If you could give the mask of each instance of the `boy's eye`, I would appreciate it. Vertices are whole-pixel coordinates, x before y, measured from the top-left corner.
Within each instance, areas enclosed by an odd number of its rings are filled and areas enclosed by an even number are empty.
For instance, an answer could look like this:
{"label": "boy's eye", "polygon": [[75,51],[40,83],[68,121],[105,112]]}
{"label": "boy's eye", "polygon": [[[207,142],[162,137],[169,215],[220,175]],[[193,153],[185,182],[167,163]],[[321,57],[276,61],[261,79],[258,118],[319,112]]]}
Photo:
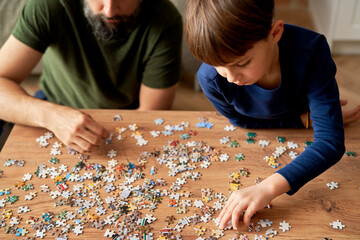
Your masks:
{"label": "boy's eye", "polygon": [[249,66],[250,61],[251,60],[248,61],[244,64],[237,64],[237,67],[241,68],[245,68],[248,64]]}

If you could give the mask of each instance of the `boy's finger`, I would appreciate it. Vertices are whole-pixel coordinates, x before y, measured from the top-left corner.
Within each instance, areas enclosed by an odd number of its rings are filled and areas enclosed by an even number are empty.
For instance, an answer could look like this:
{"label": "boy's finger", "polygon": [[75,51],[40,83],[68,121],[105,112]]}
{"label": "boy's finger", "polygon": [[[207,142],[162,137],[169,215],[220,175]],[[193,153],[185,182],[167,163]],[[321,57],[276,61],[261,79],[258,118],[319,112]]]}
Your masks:
{"label": "boy's finger", "polygon": [[239,205],[233,210],[232,215],[232,224],[234,229],[237,230],[239,223],[240,216],[245,209],[245,206]]}
{"label": "boy's finger", "polygon": [[346,121],[344,118],[344,124],[352,123],[353,122],[359,119],[360,119],[360,112],[356,113],[356,114],[352,116],[347,118]]}
{"label": "boy's finger", "polygon": [[250,225],[250,220],[253,215],[254,215],[256,210],[254,208],[250,207],[248,207],[245,212],[243,219],[245,225],[248,226]]}
{"label": "boy's finger", "polygon": [[351,110],[344,111],[344,125],[348,124],[357,120],[360,118],[360,106],[357,107]]}
{"label": "boy's finger", "polygon": [[232,201],[230,205],[229,203],[227,210],[226,208],[226,211],[222,217],[220,224],[220,229],[224,229],[226,225],[231,219],[232,213],[234,209],[235,209],[237,205],[236,202]]}
{"label": "boy's finger", "polygon": [[341,106],[343,106],[347,104],[348,102],[348,100],[340,99]]}
{"label": "boy's finger", "polygon": [[223,209],[220,213],[218,217],[219,222],[218,220],[219,224],[220,223],[224,215],[227,211],[232,202],[232,199],[230,198]]}
{"label": "boy's finger", "polygon": [[347,110],[348,114],[351,116],[356,115],[360,110],[360,106],[358,106],[350,110]]}
{"label": "boy's finger", "polygon": [[225,226],[230,219],[231,219],[232,213],[231,209],[229,209],[224,215],[220,223],[220,228],[221,230],[225,228]]}

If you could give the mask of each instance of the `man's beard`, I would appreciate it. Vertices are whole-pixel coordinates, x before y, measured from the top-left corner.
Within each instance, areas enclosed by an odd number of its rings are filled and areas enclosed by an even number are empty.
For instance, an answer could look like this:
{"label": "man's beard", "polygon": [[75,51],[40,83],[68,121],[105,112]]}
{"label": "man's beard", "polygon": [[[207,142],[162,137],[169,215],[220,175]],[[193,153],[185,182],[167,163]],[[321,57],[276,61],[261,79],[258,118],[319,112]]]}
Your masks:
{"label": "man's beard", "polygon": [[[100,40],[108,40],[117,39],[124,35],[128,33],[135,23],[140,11],[141,1],[139,6],[132,15],[128,16],[116,16],[109,18],[102,14],[94,14],[89,5],[87,0],[83,0],[83,6],[84,14],[86,18],[91,26],[93,30],[93,35]],[[118,23],[109,23],[104,20],[114,20]]]}

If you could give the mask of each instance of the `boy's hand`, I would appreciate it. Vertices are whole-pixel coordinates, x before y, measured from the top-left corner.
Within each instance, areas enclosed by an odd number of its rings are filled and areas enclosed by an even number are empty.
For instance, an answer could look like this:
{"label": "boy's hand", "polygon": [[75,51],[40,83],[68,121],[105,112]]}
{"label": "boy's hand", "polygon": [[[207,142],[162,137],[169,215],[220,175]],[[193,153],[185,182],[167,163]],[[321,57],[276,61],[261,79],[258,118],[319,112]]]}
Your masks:
{"label": "boy's hand", "polygon": [[233,227],[236,231],[237,230],[242,212],[245,211],[244,217],[243,218],[244,224],[248,226],[250,224],[250,220],[253,214],[257,211],[267,206],[273,198],[268,189],[260,184],[238,190],[233,192],[226,204],[224,208],[221,212],[218,218],[218,222],[220,223],[220,229],[224,229],[230,219]]}
{"label": "boy's hand", "polygon": [[[342,109],[343,121],[343,125],[345,126],[356,121],[360,119],[360,105],[352,109],[348,110],[346,110]],[[306,126],[307,117],[307,113],[305,113],[300,115],[300,118],[304,126]],[[348,101],[346,100],[340,99],[341,106],[343,106],[347,105]],[[312,120],[310,119],[309,127],[312,127]]]}
{"label": "boy's hand", "polygon": [[[300,119],[302,122],[304,127],[306,127],[307,119],[307,113],[304,113],[300,115]],[[312,121],[310,118],[309,127],[310,129],[312,126]]]}
{"label": "boy's hand", "polygon": [[[360,119],[360,105],[359,105],[353,109],[349,110],[342,110],[343,116],[343,120],[344,126],[348,124],[356,121]],[[341,106],[345,106],[348,102],[347,100],[340,100]]]}
{"label": "boy's hand", "polygon": [[237,230],[239,222],[240,216],[244,210],[245,212],[243,219],[244,223],[248,226],[250,224],[250,220],[253,214],[257,211],[265,207],[269,204],[271,200],[280,195],[286,192],[290,191],[290,187],[287,181],[284,177],[277,173],[275,173],[257,185],[249,187],[233,192],[226,204],[224,208],[221,212],[217,220],[220,224],[220,229],[224,229],[229,220],[231,219],[233,228]]}
{"label": "boy's hand", "polygon": [[63,108],[55,114],[51,114],[49,130],[53,131],[57,138],[69,147],[81,153],[97,149],[97,148],[105,143],[105,139],[110,135],[108,131],[103,127],[96,122],[91,116],[78,110],[72,108],[61,106]]}

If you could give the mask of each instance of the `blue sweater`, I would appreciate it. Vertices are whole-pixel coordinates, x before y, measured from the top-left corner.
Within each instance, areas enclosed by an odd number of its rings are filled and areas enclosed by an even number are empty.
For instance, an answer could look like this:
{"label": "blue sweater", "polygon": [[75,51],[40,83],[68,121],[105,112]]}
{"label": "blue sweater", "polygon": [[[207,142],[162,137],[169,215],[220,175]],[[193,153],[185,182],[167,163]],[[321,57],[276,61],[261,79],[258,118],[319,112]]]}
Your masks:
{"label": "blue sweater", "polygon": [[277,172],[283,176],[292,187],[288,194],[292,195],[308,182],[326,170],[340,160],[344,153],[344,133],[339,93],[335,77],[336,67],[332,59],[328,45],[324,36],[306,29],[293,25],[285,24],[284,34],[278,44],[281,70],[281,83],[278,88],[271,90],[264,89],[256,85],[240,86],[230,83],[226,79],[219,75],[214,67],[203,63],[198,72],[198,79],[204,93],[218,111],[230,120],[231,124],[247,128],[304,128],[299,115],[311,110],[310,116],[313,122],[314,138],[314,143],[295,159]]}

